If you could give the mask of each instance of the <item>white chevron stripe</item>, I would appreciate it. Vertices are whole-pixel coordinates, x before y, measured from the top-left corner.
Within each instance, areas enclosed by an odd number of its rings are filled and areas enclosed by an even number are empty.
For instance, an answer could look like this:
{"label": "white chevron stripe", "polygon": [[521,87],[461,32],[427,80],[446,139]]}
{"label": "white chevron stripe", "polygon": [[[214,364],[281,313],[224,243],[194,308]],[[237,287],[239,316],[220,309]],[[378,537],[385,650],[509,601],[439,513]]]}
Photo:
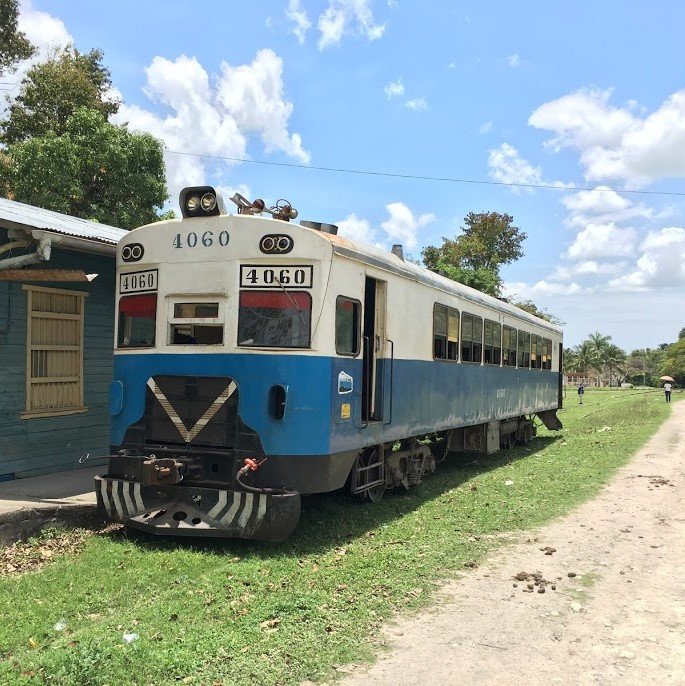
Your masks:
{"label": "white chevron stripe", "polygon": [[134,483],[134,499],[136,504],[137,512],[144,510],[145,508],[141,495],[141,487],[140,483]]}
{"label": "white chevron stripe", "polygon": [[226,514],[221,520],[225,524],[229,526],[231,525],[238,509],[242,501],[242,494],[234,491],[233,494],[233,502],[230,508]]}
{"label": "white chevron stripe", "polygon": [[152,378],[148,378],[147,384],[166,412],[172,422],[178,430],[181,436],[186,443],[190,443],[212,419],[227,400],[237,389],[235,382],[231,381],[227,387],[213,402],[203,415],[189,431],[176,411]]}
{"label": "white chevron stripe", "polygon": [[268,497],[264,494],[259,494],[257,517],[255,523],[255,529],[259,525],[264,517],[266,510]]}
{"label": "white chevron stripe", "polygon": [[246,499],[245,506],[241,515],[238,522],[238,525],[241,529],[245,527],[252,513],[254,497],[252,493],[246,493]]}
{"label": "white chevron stripe", "polygon": [[117,512],[122,519],[125,518],[121,502],[118,491],[118,488],[121,483],[120,481],[112,481],[112,495],[115,507]]}
{"label": "white chevron stripe", "polygon": [[100,483],[100,489],[104,506],[108,516],[111,517],[112,515],[112,510],[109,498],[107,491],[107,481],[103,480]]}
{"label": "white chevron stripe", "polygon": [[129,482],[122,482],[122,488],[124,500],[126,507],[128,515],[131,516],[136,512],[131,496],[133,484]]}
{"label": "white chevron stripe", "polygon": [[215,506],[207,513],[210,518],[216,518],[226,505],[227,501],[227,491],[220,491],[218,500]]}

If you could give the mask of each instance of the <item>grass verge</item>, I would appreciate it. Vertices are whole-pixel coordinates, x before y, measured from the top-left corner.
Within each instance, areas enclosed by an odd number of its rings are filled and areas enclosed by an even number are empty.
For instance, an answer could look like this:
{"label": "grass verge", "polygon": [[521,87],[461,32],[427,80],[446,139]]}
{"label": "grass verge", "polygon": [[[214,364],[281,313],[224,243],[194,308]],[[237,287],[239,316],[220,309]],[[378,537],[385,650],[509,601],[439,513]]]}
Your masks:
{"label": "grass verge", "polygon": [[452,457],[417,490],[392,494],[376,505],[355,504],[342,493],[306,498],[297,534],[283,544],[165,540],[120,531],[91,536],[79,552],[62,556],[40,571],[0,578],[0,684],[104,686],[190,683],[206,685],[288,684],[331,678],[337,665],[371,659],[378,644],[378,628],[393,612],[413,610],[429,601],[439,581],[478,561],[509,532],[525,529],[564,513],[593,495],[667,417],[669,409],[659,392],[614,391],[586,397],[582,407],[569,398],[569,407],[560,414],[566,430],[556,435],[542,429],[529,445],[489,457]]}

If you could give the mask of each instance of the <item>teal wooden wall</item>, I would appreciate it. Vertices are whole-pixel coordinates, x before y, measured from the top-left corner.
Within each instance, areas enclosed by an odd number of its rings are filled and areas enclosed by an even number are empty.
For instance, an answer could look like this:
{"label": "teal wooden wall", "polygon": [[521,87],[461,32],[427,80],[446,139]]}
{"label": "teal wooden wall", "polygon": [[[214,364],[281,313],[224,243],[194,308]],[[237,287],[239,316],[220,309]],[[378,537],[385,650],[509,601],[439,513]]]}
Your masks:
{"label": "teal wooden wall", "polygon": [[[50,418],[19,419],[25,407],[27,296],[20,283],[0,282],[0,451],[0,479],[14,474],[16,478],[95,465],[94,458],[109,455],[109,429],[108,396],[112,372],[115,277],[115,259],[111,257],[66,251],[53,247],[49,267],[82,269],[87,273],[97,273],[98,277],[90,283],[35,283],[40,286],[88,291],[89,295],[85,300],[84,343],[84,403],[88,409],[87,413]],[[92,459],[79,465],[79,458],[89,453]],[[6,232],[0,228],[0,244],[6,241]]]}

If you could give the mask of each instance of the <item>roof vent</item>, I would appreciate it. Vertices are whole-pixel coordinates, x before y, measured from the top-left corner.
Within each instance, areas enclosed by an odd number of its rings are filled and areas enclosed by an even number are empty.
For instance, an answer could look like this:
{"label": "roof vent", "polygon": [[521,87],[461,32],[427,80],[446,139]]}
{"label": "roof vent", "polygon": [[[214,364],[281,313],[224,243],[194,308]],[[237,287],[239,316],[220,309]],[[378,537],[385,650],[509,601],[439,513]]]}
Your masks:
{"label": "roof vent", "polygon": [[325,223],[309,221],[301,221],[300,225],[306,228],[314,229],[315,230],[334,235],[337,235],[338,230],[338,226],[336,225]]}
{"label": "roof vent", "polygon": [[403,246],[400,244],[394,244],[392,247],[391,252],[396,256],[403,261],[404,261],[404,257]]}

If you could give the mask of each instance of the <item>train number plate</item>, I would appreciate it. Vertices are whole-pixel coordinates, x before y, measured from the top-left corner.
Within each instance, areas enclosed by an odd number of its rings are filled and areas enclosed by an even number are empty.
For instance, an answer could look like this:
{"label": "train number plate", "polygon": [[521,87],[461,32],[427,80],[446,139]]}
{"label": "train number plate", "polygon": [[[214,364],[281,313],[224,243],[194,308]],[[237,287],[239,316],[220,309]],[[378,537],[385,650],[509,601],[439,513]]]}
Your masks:
{"label": "train number plate", "polygon": [[312,288],[313,276],[313,266],[309,265],[263,265],[259,266],[251,265],[240,265],[240,288],[258,288],[263,289],[287,287],[292,288]]}
{"label": "train number plate", "polygon": [[125,273],[120,274],[119,281],[119,291],[121,294],[126,293],[130,293],[153,292],[158,290],[158,269]]}

